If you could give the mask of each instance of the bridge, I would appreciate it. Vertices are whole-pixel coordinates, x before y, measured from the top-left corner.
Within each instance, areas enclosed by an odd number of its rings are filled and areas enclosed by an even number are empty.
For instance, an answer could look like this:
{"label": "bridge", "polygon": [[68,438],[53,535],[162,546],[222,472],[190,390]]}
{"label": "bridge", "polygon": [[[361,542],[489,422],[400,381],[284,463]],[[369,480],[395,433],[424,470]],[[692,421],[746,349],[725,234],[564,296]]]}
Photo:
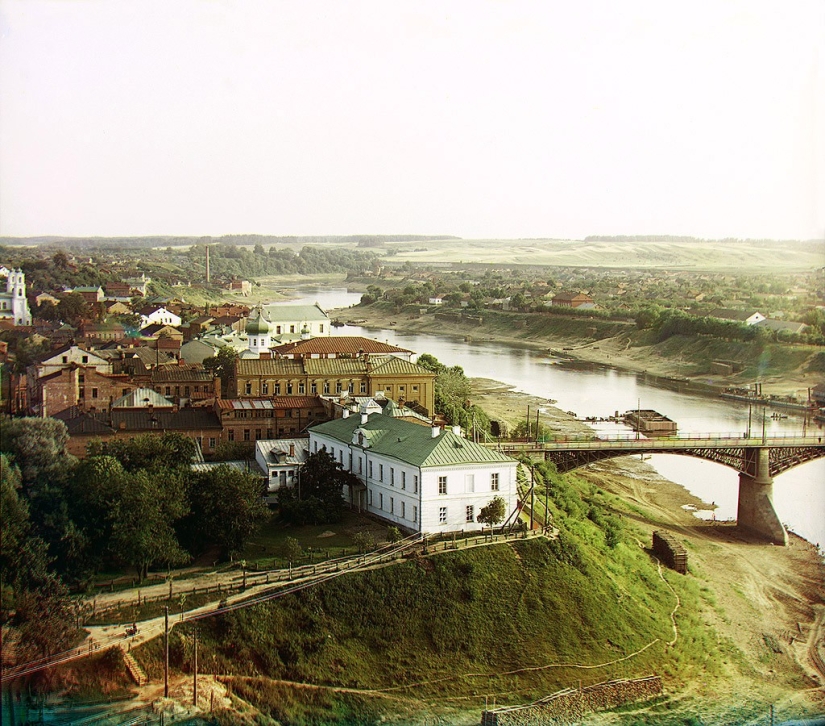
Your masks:
{"label": "bridge", "polygon": [[737,521],[739,526],[776,544],[787,544],[787,534],[773,506],[773,477],[800,464],[825,456],[825,444],[820,436],[754,437],[715,434],[698,434],[693,433],[667,437],[647,438],[624,434],[594,437],[568,437],[546,442],[519,442],[498,444],[496,449],[511,455],[521,454],[553,462],[561,473],[601,460],[634,454],[668,453],[696,457],[727,466],[739,472],[739,487]]}

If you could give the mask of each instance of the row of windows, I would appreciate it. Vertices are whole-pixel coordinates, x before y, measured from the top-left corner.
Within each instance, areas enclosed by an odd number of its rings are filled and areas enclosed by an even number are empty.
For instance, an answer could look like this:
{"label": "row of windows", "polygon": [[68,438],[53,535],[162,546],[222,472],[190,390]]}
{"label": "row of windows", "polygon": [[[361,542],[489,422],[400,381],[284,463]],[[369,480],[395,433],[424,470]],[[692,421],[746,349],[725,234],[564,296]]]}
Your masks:
{"label": "row of windows", "polygon": [[[256,441],[262,439],[263,429],[254,429],[255,436],[252,438],[252,429],[242,429],[243,441]],[[278,427],[278,436],[281,437],[287,434],[297,434],[296,426],[290,427]],[[232,428],[227,428],[227,435],[228,441],[235,442],[235,430]],[[275,429],[269,427],[266,431],[266,439],[271,439],[275,438]]]}
{"label": "row of windows", "polygon": [[[475,520],[474,509],[474,505],[467,505],[465,508],[465,521],[472,524]],[[446,524],[448,520],[448,510],[446,506],[439,508],[439,524]]]}
{"label": "row of windows", "polygon": [[[292,382],[287,382],[284,386],[279,382],[272,384],[272,395],[297,395],[306,395],[306,386],[305,382],[301,381],[296,384]],[[352,381],[347,382],[346,388],[341,380],[335,383],[335,393],[341,393],[345,390],[350,393],[355,393],[355,383]],[[261,395],[270,395],[270,382],[261,382]],[[332,394],[330,381],[324,381],[322,385],[322,394]],[[313,381],[310,385],[310,393],[314,395],[319,393],[319,389],[318,382]],[[252,395],[253,384],[250,380],[245,383],[245,391],[246,395]],[[359,392],[363,394],[367,393],[367,382],[361,381],[359,385]]]}
{"label": "row of windows", "polygon": [[[448,491],[447,475],[438,476],[438,495],[446,495]],[[465,474],[465,491],[470,492],[475,492],[475,474]],[[493,472],[490,476],[490,491],[499,491],[500,485],[500,476],[498,472]]]}
{"label": "row of windows", "polygon": [[[234,412],[234,419],[253,418],[273,418],[278,417],[276,410],[240,410],[238,411],[225,411],[223,415],[226,417],[232,416]],[[300,418],[302,414],[310,418],[314,415],[313,411],[302,412],[301,410],[284,410],[284,418]]]}
{"label": "row of windows", "polygon": [[[171,386],[165,386],[165,391],[162,395],[169,396],[173,395]],[[174,386],[174,396],[181,396],[181,386]],[[186,385],[184,388],[183,396],[190,396],[190,386]],[[194,385],[194,393],[200,393],[201,391],[200,385]],[[204,385],[203,392],[206,393],[210,390],[208,386]],[[161,386],[156,386],[155,390],[157,393],[161,393]]]}
{"label": "row of windows", "polygon": [[[406,471],[401,471],[401,490],[407,490],[407,482]],[[390,477],[390,486],[395,486],[395,480],[396,480],[394,467],[389,467]],[[379,475],[378,479],[380,482],[384,482],[384,464],[379,463]],[[418,493],[418,474],[413,474],[413,489],[414,493]],[[369,460],[369,478],[374,478],[373,473],[373,462]],[[359,458],[359,473],[363,473],[362,470],[361,461]]]}
{"label": "row of windows", "polygon": [[[400,518],[407,519],[407,509],[405,500],[400,500]],[[418,522],[418,508],[416,504],[411,507],[411,522]],[[388,497],[390,514],[395,514],[395,498],[391,496]],[[378,498],[379,502],[378,506],[379,510],[384,511],[384,494],[380,491]],[[369,506],[374,506],[373,490],[369,489]]]}

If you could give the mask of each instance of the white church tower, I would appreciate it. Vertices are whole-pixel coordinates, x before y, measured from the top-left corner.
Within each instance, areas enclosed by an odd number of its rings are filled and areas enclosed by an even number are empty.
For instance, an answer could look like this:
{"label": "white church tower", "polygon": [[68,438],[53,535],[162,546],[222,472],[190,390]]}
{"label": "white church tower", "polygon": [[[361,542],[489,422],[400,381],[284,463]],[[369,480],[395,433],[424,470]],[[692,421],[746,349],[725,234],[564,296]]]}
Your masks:
{"label": "white church tower", "polygon": [[5,293],[0,293],[0,317],[11,318],[15,326],[30,326],[33,322],[26,295],[25,275],[20,268],[8,271]]}

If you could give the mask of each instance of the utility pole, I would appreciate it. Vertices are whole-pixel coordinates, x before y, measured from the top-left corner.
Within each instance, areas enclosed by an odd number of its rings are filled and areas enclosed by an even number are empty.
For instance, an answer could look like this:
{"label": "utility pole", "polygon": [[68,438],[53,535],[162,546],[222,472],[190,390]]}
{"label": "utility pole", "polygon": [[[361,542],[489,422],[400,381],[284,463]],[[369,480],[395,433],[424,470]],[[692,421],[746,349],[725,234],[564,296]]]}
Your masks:
{"label": "utility pole", "polygon": [[530,436],[530,407],[528,404],[527,409],[526,425],[527,429],[526,434],[526,439],[529,444]]}
{"label": "utility pole", "polygon": [[535,441],[537,445],[539,441],[539,416],[540,412],[538,407],[537,406],[536,413],[535,438]]}
{"label": "utility pole", "polygon": [[164,632],[164,646],[165,654],[164,677],[164,698],[168,698],[169,692],[168,684],[169,666],[169,607],[165,605]]}
{"label": "utility pole", "polygon": [[534,524],[534,470],[532,462],[530,465],[531,477],[530,502],[531,500],[530,509],[530,531],[532,532]]}
{"label": "utility pole", "polygon": [[197,708],[198,698],[198,683],[197,679],[198,673],[198,637],[197,624],[194,627],[194,665],[193,670],[194,674],[193,689],[193,705]]}
{"label": "utility pole", "polygon": [[763,445],[766,444],[766,411],[763,407],[762,435],[762,441]]}

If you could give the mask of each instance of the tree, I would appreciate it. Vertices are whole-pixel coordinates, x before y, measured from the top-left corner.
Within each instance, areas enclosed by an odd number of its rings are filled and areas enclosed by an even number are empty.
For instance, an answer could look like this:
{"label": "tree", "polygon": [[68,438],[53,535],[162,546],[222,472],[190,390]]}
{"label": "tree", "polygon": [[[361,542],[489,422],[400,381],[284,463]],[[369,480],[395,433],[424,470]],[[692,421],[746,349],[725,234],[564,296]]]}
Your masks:
{"label": "tree", "polygon": [[293,537],[286,537],[282,545],[281,552],[290,564],[297,562],[303,554],[302,548],[298,540]]}
{"label": "tree", "polygon": [[218,351],[216,355],[210,358],[206,358],[203,362],[204,369],[214,372],[221,379],[222,391],[224,395],[227,393],[229,381],[234,371],[236,362],[238,358],[238,352],[233,348],[226,346]]}
{"label": "tree", "polygon": [[365,531],[358,531],[353,537],[353,542],[358,550],[359,554],[363,554],[375,548],[375,541],[372,533]]}
{"label": "tree", "polygon": [[196,446],[193,440],[182,434],[172,432],[159,436],[152,434],[143,434],[127,440],[116,440],[95,443],[89,446],[89,455],[108,455],[118,460],[126,471],[131,472],[146,469],[172,469],[181,468],[188,469],[196,453]]}
{"label": "tree", "polygon": [[293,488],[282,488],[279,492],[279,502],[282,518],[297,524],[315,524],[336,522],[340,520],[344,507],[343,486],[353,487],[359,484],[358,478],[344,469],[324,448],[308,457],[299,474],[300,488],[300,499]]}
{"label": "tree", "polygon": [[402,538],[401,532],[399,528],[394,526],[389,526],[387,529],[387,541],[393,544],[399,542]]}
{"label": "tree", "polygon": [[135,567],[141,581],[147,576],[149,567],[157,564],[169,567],[185,563],[189,558],[188,553],[179,545],[173,524],[188,512],[182,479],[175,471],[159,469],[151,472],[143,470],[135,472],[128,476],[125,487],[111,514],[112,528],[112,548],[121,562]]}
{"label": "tree", "polygon": [[269,517],[270,513],[263,498],[264,488],[261,477],[222,465],[209,471],[195,474],[189,481],[188,496],[191,513],[181,527],[189,533],[196,549],[214,543],[219,545],[223,556],[233,558],[240,555],[249,539]]}
{"label": "tree", "polygon": [[477,522],[493,527],[504,520],[506,513],[506,502],[502,497],[496,496],[484,507],[483,507],[477,516]]}
{"label": "tree", "polygon": [[66,446],[69,438],[67,428],[63,422],[52,418],[42,418],[28,417],[15,419],[0,419],[0,451],[9,454],[10,460],[18,465],[21,474],[23,490],[30,495],[32,489],[63,481],[77,460],[66,452]]}

